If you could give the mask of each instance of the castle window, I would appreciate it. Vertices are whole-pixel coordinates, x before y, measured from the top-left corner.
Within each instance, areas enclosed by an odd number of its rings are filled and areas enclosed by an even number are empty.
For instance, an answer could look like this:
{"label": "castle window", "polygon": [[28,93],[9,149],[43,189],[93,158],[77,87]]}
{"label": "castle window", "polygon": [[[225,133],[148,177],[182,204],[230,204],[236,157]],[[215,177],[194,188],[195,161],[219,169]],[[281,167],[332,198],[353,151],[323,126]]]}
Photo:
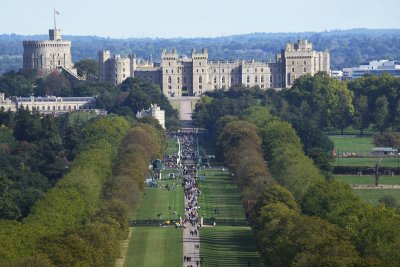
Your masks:
{"label": "castle window", "polygon": [[196,70],[197,74],[199,71],[197,68]]}
{"label": "castle window", "polygon": [[180,79],[181,78],[177,77],[177,83],[180,83]]}
{"label": "castle window", "polygon": [[199,76],[199,83],[202,83],[202,76]]}
{"label": "castle window", "polygon": [[257,72],[257,68],[255,68],[255,72]]}
{"label": "castle window", "polygon": [[256,75],[254,80],[256,84],[258,81],[258,77]]}
{"label": "castle window", "polygon": [[53,110],[56,110],[56,108],[57,107],[53,106]]}
{"label": "castle window", "polygon": [[174,73],[173,69],[171,69],[171,73]]}
{"label": "castle window", "polygon": [[247,79],[247,83],[250,83],[250,76],[248,74]]}
{"label": "castle window", "polygon": [[295,65],[295,61],[292,61],[292,65]]}
{"label": "castle window", "polygon": [[264,83],[264,76],[261,76],[261,83]]}
{"label": "castle window", "polygon": [[214,77],[214,83],[217,83],[217,79],[218,78]]}
{"label": "castle window", "polygon": [[216,71],[216,69],[214,69],[214,74]]}
{"label": "castle window", "polygon": [[199,85],[199,89],[202,89],[202,85]]}
{"label": "castle window", "polygon": [[270,83],[272,83],[273,79],[271,74],[270,79]]}
{"label": "castle window", "polygon": [[307,68],[304,68],[304,72],[307,72]]}
{"label": "castle window", "polygon": [[168,78],[168,83],[171,83],[172,81],[172,79],[170,75]]}
{"label": "castle window", "polygon": [[180,72],[178,67],[177,69],[177,73],[179,73]]}
{"label": "castle window", "polygon": [[168,89],[170,89],[171,91],[172,87],[171,84],[170,86],[169,84]]}
{"label": "castle window", "polygon": [[265,69],[261,68],[261,72],[265,71],[263,70]]}
{"label": "castle window", "polygon": [[166,69],[166,73],[168,73],[168,69]]}
{"label": "castle window", "polygon": [[52,107],[48,106],[48,110],[51,110],[51,108]]}
{"label": "castle window", "polygon": [[223,74],[224,73],[224,69],[222,69]]}
{"label": "castle window", "polygon": [[199,62],[199,66],[201,66],[201,62]]}
{"label": "castle window", "polygon": [[262,83],[261,88],[264,88],[264,84],[263,85]]}
{"label": "castle window", "polygon": [[204,69],[202,69],[202,73],[204,73]]}
{"label": "castle window", "polygon": [[61,61],[59,59],[58,61],[58,65],[61,65]]}
{"label": "castle window", "polygon": [[225,78],[226,77],[222,76],[222,83],[225,83]]}
{"label": "castle window", "polygon": [[292,68],[292,72],[295,72],[295,70],[296,69]]}
{"label": "castle window", "polygon": [[308,62],[304,61],[304,65],[308,65],[306,63]]}
{"label": "castle window", "polygon": [[171,62],[168,62],[168,66],[171,66]]}

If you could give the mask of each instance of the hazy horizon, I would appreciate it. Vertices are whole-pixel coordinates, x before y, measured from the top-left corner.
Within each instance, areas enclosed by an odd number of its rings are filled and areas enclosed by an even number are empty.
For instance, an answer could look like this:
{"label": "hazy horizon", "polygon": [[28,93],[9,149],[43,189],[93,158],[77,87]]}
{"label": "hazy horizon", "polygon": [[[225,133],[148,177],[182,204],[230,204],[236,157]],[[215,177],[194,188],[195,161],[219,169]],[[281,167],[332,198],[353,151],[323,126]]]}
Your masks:
{"label": "hazy horizon", "polygon": [[117,0],[112,2],[88,0],[84,1],[72,0],[68,1],[56,0],[31,1],[27,0],[16,0],[3,3],[0,12],[0,33],[6,34],[33,35],[47,34],[48,29],[53,28],[53,8],[60,13],[56,16],[57,22],[57,28],[61,28],[63,35],[108,37],[113,39],[138,38],[209,38],[234,35],[257,33],[289,33],[318,32],[357,29],[400,29],[400,1],[394,0],[355,0],[351,1],[341,0],[332,1],[320,0],[310,0],[306,3],[292,0],[280,1],[251,0],[235,3],[225,0],[216,1],[208,0],[193,4],[183,0],[171,0],[167,2],[162,2],[153,0],[137,2],[126,0]]}

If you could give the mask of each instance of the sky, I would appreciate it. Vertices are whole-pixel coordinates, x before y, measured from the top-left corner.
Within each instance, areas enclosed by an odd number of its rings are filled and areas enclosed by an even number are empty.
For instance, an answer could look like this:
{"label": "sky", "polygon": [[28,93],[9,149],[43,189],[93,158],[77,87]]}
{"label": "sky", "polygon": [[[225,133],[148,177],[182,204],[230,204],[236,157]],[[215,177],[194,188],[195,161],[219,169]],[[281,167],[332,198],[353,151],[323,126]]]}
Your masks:
{"label": "sky", "polygon": [[265,0],[202,0],[198,1],[186,0],[114,0],[110,1],[98,0],[4,0],[0,7],[0,34],[8,34],[12,33],[25,35],[42,34],[47,34],[49,29],[54,27],[53,16],[54,7],[60,14],[56,16],[57,28],[61,28],[63,35],[93,35],[114,38],[145,37],[159,38],[182,37],[212,37],[259,32],[293,32],[318,31],[359,28],[384,29],[400,29],[400,0]]}

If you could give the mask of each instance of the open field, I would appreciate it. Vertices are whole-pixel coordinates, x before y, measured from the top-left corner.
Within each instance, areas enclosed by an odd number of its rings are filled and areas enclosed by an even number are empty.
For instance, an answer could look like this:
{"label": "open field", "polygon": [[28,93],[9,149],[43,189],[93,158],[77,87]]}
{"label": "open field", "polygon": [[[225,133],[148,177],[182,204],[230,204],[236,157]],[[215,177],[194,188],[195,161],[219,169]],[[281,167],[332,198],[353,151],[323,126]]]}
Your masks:
{"label": "open field", "polygon": [[366,137],[346,136],[329,136],[330,140],[332,140],[334,143],[336,150],[337,153],[349,152],[353,152],[357,153],[361,151],[365,153],[366,152],[370,152],[374,146],[372,137]]}
{"label": "open field", "polygon": [[[154,219],[158,218],[157,214],[160,213],[162,214],[160,219],[179,219],[179,215],[182,216],[184,208],[183,199],[183,190],[181,185],[179,181],[172,179],[168,180],[158,181],[158,188],[146,187],[142,198],[142,202],[140,207],[138,211],[134,214],[132,219],[141,220]],[[175,215],[172,213],[176,211]],[[166,188],[167,184],[169,189]]]}
{"label": "open field", "polygon": [[183,262],[182,230],[171,227],[134,227],[129,244],[124,267],[136,267],[173,266],[182,266]]}
{"label": "open field", "polygon": [[233,183],[230,178],[230,174],[228,171],[216,170],[201,170],[198,175],[200,176],[205,175],[205,180],[199,180],[199,189],[201,190],[200,201],[200,216],[204,216],[204,218],[209,218],[214,217],[218,223],[218,219],[234,219],[236,220],[245,219],[244,211],[242,206],[240,194],[238,188]]}
{"label": "open field", "polygon": [[201,255],[203,258],[203,262],[202,266],[206,267],[223,266],[261,266],[259,256],[256,249],[255,244],[250,227],[227,227],[218,226],[214,227],[203,227],[200,232],[201,244]]}
{"label": "open field", "polygon": [[[333,175],[336,180],[344,182],[350,184],[375,184],[375,180],[373,176],[371,175],[365,175],[361,176],[353,175]],[[379,184],[400,184],[400,176],[380,176]]]}
{"label": "open field", "polygon": [[378,159],[379,161],[380,159],[380,166],[383,167],[383,166],[388,167],[399,167],[400,165],[400,158],[396,157],[392,158],[335,158],[334,162],[332,164],[335,166],[358,166],[373,167]]}
{"label": "open field", "polygon": [[400,203],[400,190],[390,189],[361,189],[359,190],[353,190],[354,195],[359,196],[362,200],[366,202],[374,205],[378,205],[379,204],[378,200],[387,195],[391,195],[392,196],[396,199],[397,205],[398,207]]}

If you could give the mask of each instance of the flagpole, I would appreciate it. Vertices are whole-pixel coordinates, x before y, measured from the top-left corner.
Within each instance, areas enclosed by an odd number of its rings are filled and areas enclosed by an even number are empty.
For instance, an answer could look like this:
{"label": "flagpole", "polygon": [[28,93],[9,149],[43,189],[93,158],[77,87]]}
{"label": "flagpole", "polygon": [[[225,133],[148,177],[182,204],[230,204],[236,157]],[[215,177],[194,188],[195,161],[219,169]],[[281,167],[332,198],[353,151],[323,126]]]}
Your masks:
{"label": "flagpole", "polygon": [[56,30],[57,29],[56,24],[56,11],[54,7],[53,17],[54,15],[54,29]]}

